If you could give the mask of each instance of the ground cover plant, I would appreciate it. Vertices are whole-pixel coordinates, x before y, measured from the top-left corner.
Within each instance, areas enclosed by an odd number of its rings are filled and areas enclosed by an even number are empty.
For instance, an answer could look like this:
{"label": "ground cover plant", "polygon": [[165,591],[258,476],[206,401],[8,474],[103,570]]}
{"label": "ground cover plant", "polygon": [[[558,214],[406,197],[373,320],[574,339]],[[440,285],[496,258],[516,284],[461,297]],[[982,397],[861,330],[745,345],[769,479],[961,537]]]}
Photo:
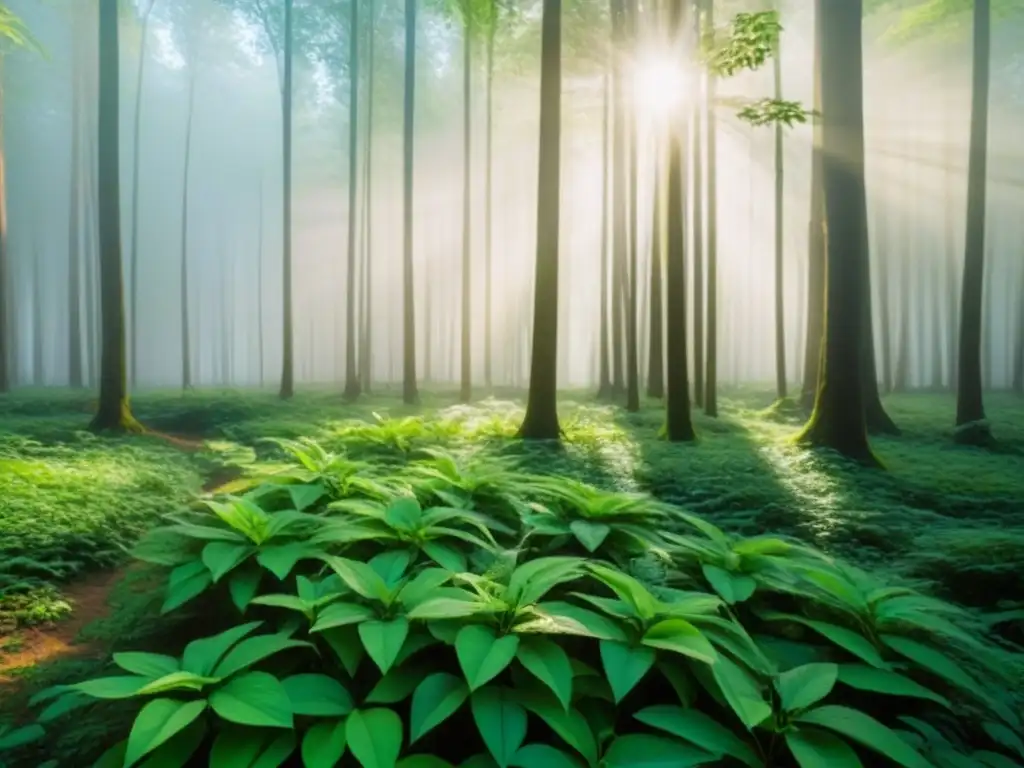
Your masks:
{"label": "ground cover plant", "polygon": [[[658,444],[634,439],[648,428],[641,419],[615,425],[601,409],[581,403],[576,442],[557,452],[520,447],[501,438],[500,413],[508,406],[434,413],[434,437],[402,447],[396,440],[376,440],[364,431],[374,427],[394,433],[372,417],[361,425],[372,462],[346,430],[347,419],[330,420],[316,432],[322,439],[253,444],[264,459],[242,458],[242,475],[227,491],[164,521],[135,550],[138,557],[171,568],[162,607],[191,627],[175,648],[124,649],[113,658],[120,671],[91,681],[68,680],[37,695],[35,711],[42,723],[58,728],[66,711],[103,712],[111,704],[127,718],[122,735],[129,737],[106,757],[110,765],[181,764],[189,753],[252,763],[334,765],[332,754],[367,765],[1016,765],[1022,759],[1018,702],[1008,692],[1019,684],[1020,665],[1000,636],[987,633],[981,617],[892,581],[896,574],[870,575],[786,535],[744,532],[744,515],[725,497],[719,510],[685,508],[642,492],[640,485],[666,483]],[[729,426],[754,426],[765,434],[782,427],[739,410]],[[788,456],[790,449],[762,439],[762,449]],[[813,535],[816,529],[800,522],[787,530]],[[227,464],[242,455],[220,445]],[[833,543],[849,532],[837,523]]]}

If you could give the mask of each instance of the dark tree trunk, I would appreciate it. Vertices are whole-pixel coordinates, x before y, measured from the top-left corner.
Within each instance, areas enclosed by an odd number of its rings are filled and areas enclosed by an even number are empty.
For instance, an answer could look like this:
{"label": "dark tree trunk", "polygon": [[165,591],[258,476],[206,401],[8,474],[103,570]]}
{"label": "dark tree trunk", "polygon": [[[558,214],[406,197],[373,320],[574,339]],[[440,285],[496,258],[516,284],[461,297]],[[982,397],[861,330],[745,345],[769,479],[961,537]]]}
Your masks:
{"label": "dark tree trunk", "polygon": [[290,399],[294,393],[294,328],[292,290],[292,245],[291,240],[292,218],[292,168],[293,78],[293,0],[285,0],[284,9],[285,16],[282,95],[282,168],[283,190],[283,277],[282,286],[283,316],[282,373],[279,396],[283,399]]}
{"label": "dark tree trunk", "polygon": [[910,255],[908,249],[907,234],[908,222],[901,222],[900,227],[901,236],[897,248],[899,262],[898,291],[900,311],[896,348],[896,362],[893,381],[893,392],[905,392],[908,385],[910,363],[909,365],[911,300],[909,287],[910,283]]}
{"label": "dark tree trunk", "polygon": [[[638,259],[638,146],[638,133],[635,109],[630,111],[631,119],[628,127],[629,145],[629,189],[628,196],[629,236],[628,299],[626,329],[627,412],[636,412],[640,410],[638,343],[638,300],[639,288]],[[625,12],[631,57],[635,58],[639,50],[639,40],[637,0],[626,0]]]}
{"label": "dark tree trunk", "polygon": [[612,383],[613,397],[622,394],[626,388],[626,374],[624,364],[623,344],[626,332],[626,265],[628,245],[626,227],[627,202],[626,175],[626,98],[624,49],[625,39],[624,0],[610,0],[613,70],[612,98],[613,106],[612,137],[612,315]]}
{"label": "dark tree trunk", "polygon": [[543,0],[540,126],[536,258],[530,382],[525,417],[519,431],[519,437],[530,439],[559,439],[560,433],[557,411],[557,384],[560,182],[561,96],[561,0]]}
{"label": "dark tree trunk", "polygon": [[471,302],[472,286],[471,277],[471,160],[472,156],[471,125],[471,102],[473,15],[466,1],[463,49],[463,200],[462,223],[462,252],[461,341],[460,400],[467,403],[472,397],[471,371]]}
{"label": "dark tree trunk", "polygon": [[[706,82],[707,143],[707,231],[706,248],[707,278],[706,343],[705,347],[706,369],[703,404],[706,415],[713,417],[718,416],[717,397],[717,336],[718,318],[717,295],[717,121],[715,112],[716,104],[716,76],[709,71]],[[714,30],[714,0],[706,0],[705,30]]]}
{"label": "dark tree trunk", "polygon": [[944,352],[942,334],[943,325],[942,274],[937,270],[931,270],[932,276],[930,287],[931,295],[931,308],[932,312],[931,321],[931,388],[935,391],[941,390],[943,383],[943,358]]}
{"label": "dark tree trunk", "polygon": [[[662,202],[661,177],[656,165],[654,187],[650,282],[650,317],[647,396],[653,398],[663,398],[665,393],[664,382],[664,362],[663,333],[664,323],[662,307],[662,275],[664,256],[661,240],[662,226]],[[660,152],[657,159],[660,163]]]}
{"label": "dark tree trunk", "polygon": [[602,199],[600,224],[601,228],[600,317],[600,339],[599,382],[598,397],[603,400],[611,397],[613,388],[610,367],[610,340],[609,297],[610,285],[609,250],[609,224],[608,220],[609,198],[609,161],[611,97],[610,88],[610,79],[606,63],[604,77],[602,135]]}
{"label": "dark tree trunk", "polygon": [[[189,308],[189,275],[188,252],[189,220],[189,184],[193,128],[195,80],[196,74],[194,70],[190,72],[183,168],[180,275],[180,307],[182,346],[182,389],[190,389],[193,385],[190,315]],[[258,304],[262,307],[262,284],[259,290]],[[190,67],[196,67],[195,63],[190,62]],[[259,320],[262,330],[262,315]],[[261,210],[262,208],[262,190],[261,192]],[[262,226],[262,210],[260,221]]]}
{"label": "dark tree trunk", "polygon": [[348,137],[349,182],[348,197],[347,270],[346,291],[346,362],[344,398],[349,401],[357,399],[360,393],[360,385],[356,346],[356,264],[357,256],[356,243],[358,187],[358,133],[359,53],[358,0],[351,0],[350,4],[349,65],[350,95]]}
{"label": "dark tree trunk", "polygon": [[419,400],[416,378],[415,312],[413,263],[414,149],[414,124],[416,61],[416,0],[405,0],[405,62],[404,85],[403,153],[404,157],[403,180],[403,400],[408,404],[414,404]]}
{"label": "dark tree trunk", "polygon": [[955,178],[953,168],[952,146],[954,146],[953,133],[950,124],[952,111],[946,118],[946,137],[947,145],[944,192],[944,232],[946,251],[946,276],[947,304],[946,308],[947,324],[947,365],[949,390],[957,391],[959,335],[959,309],[958,290],[962,265],[958,256],[954,226],[955,215],[954,190]]}
{"label": "dark tree trunk", "polygon": [[[693,202],[693,319],[694,403],[703,408],[705,398],[704,387],[704,318],[705,306],[704,295],[705,289],[704,266],[704,223],[703,202],[704,198],[702,121],[705,106],[697,97],[693,114],[693,150],[692,154]],[[694,27],[697,45],[701,45],[704,31],[702,27],[703,19],[702,6],[709,0],[698,0],[694,8]],[[699,95],[703,73],[698,71],[695,81]]]}
{"label": "dark tree trunk", "polygon": [[864,215],[862,221],[862,243],[865,250],[863,257],[863,289],[861,370],[865,424],[869,434],[897,435],[901,432],[883,407],[878,388],[874,338],[871,271],[870,240],[865,191],[864,200]]}
{"label": "dark tree trunk", "polygon": [[960,438],[975,441],[990,439],[990,432],[985,422],[981,376],[981,335],[984,277],[989,80],[990,58],[990,0],[974,0],[973,71],[970,143],[969,152],[967,218],[961,304],[956,426],[976,425],[972,430],[958,432]]}
{"label": "dark tree trunk", "polygon": [[891,307],[890,257],[894,252],[889,241],[886,214],[884,206],[878,211],[876,227],[877,231],[876,244],[876,262],[878,269],[878,294],[880,305],[880,334],[882,367],[881,386],[883,392],[888,393],[893,389]]}
{"label": "dark tree trunk", "polygon": [[994,371],[993,307],[994,303],[993,278],[995,270],[995,255],[998,251],[995,245],[995,237],[990,237],[987,245],[986,266],[982,301],[983,309],[983,318],[981,338],[982,352],[982,383],[983,389],[991,390],[995,388]]}
{"label": "dark tree trunk", "polygon": [[871,465],[876,463],[868,442],[863,398],[864,316],[868,250],[864,241],[867,230],[864,173],[864,146],[862,41],[862,0],[816,0],[816,12],[821,14],[821,57],[823,172],[827,242],[827,291],[822,365],[814,408],[801,437],[806,442],[838,451],[845,456]]}
{"label": "dark tree trunk", "polygon": [[80,220],[81,201],[80,158],[81,130],[81,80],[77,70],[81,60],[77,19],[75,25],[72,59],[75,63],[76,71],[71,74],[72,80],[70,187],[68,234],[68,341],[69,383],[72,388],[81,388],[84,384],[81,321],[81,243]]}
{"label": "dark tree trunk", "polygon": [[492,373],[492,348],[493,296],[492,273],[493,245],[492,241],[493,215],[493,104],[494,52],[498,9],[496,0],[490,0],[491,15],[487,32],[486,110],[485,166],[484,227],[485,272],[484,353],[484,376],[486,388],[491,388],[493,384]]}
{"label": "dark tree trunk", "polygon": [[119,126],[119,75],[118,0],[99,0],[99,72],[98,189],[102,339],[99,408],[89,427],[94,431],[141,431],[130,410],[127,387],[124,301],[122,275],[119,162],[120,135]]}
{"label": "dark tree trunk", "polygon": [[39,387],[45,385],[44,358],[45,343],[44,334],[43,286],[42,267],[43,252],[39,247],[37,242],[34,250],[33,257],[32,323],[33,333],[32,356],[33,386]]}
{"label": "dark tree trunk", "polygon": [[1016,342],[1014,350],[1012,388],[1017,394],[1024,394],[1024,259],[1021,263],[1021,271],[1017,305],[1018,309]]}
{"label": "dark tree trunk", "polygon": [[[786,345],[784,296],[785,292],[784,257],[784,158],[783,125],[777,122],[774,129],[775,200],[774,241],[775,257],[775,324],[776,394],[780,400],[787,397]],[[773,56],[774,98],[782,100],[782,92],[781,43],[777,37]]]}
{"label": "dark tree trunk", "polygon": [[11,322],[13,315],[11,304],[13,298],[9,286],[9,269],[7,243],[6,200],[6,186],[4,156],[3,123],[4,111],[2,83],[3,77],[3,56],[0,54],[0,393],[8,392],[12,384],[12,368],[13,364]]}

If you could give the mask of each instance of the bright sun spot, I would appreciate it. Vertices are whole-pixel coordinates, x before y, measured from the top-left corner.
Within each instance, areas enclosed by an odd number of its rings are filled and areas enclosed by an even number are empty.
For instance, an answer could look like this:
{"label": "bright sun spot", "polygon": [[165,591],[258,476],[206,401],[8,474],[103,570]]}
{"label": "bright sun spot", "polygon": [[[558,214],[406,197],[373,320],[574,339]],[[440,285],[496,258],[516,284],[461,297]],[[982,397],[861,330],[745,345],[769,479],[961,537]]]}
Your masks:
{"label": "bright sun spot", "polygon": [[663,55],[650,55],[637,61],[634,66],[633,75],[633,86],[637,109],[653,118],[664,118],[674,113],[683,103],[685,99],[686,83],[682,68],[676,58]]}

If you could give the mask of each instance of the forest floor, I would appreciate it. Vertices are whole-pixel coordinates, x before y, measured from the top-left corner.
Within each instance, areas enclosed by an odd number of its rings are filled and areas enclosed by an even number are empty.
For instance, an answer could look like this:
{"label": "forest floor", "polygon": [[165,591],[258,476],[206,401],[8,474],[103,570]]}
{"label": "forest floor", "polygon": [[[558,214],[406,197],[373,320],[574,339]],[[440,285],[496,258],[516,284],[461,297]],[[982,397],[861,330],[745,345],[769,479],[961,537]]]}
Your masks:
{"label": "forest floor", "polygon": [[[135,413],[154,434],[124,438],[98,437],[85,432],[92,398],[62,391],[29,391],[0,399],[0,720],[25,704],[22,694],[38,686],[82,677],[111,649],[137,647],[139,638],[168,634],[168,620],[158,617],[159,589],[151,588],[161,575],[148,568],[123,568],[127,549],[140,533],[202,490],[232,478],[232,465],[270,450],[261,438],[309,436],[360,458],[371,458],[385,443],[450,444],[463,449],[514,456],[525,469],[577,477],[604,487],[648,491],[742,535],[772,532],[792,535],[893,578],[926,582],[934,593],[983,612],[1024,608],[1024,400],[993,392],[986,399],[997,450],[957,446],[952,440],[954,404],[951,396],[921,393],[888,397],[885,404],[904,434],[872,440],[885,471],[860,469],[826,453],[806,451],[791,442],[802,421],[797,409],[771,407],[771,394],[752,389],[724,395],[719,420],[695,413],[698,443],[673,446],[657,439],[662,419],[660,404],[650,402],[636,415],[566,392],[559,406],[567,439],[561,450],[531,450],[510,439],[521,416],[521,400],[511,393],[467,406],[455,405],[455,394],[428,394],[419,408],[404,407],[396,394],[383,394],[346,406],[334,392],[303,393],[283,404],[270,393],[207,391],[140,395],[134,402]],[[352,426],[352,420],[381,421],[375,437]],[[1020,621],[1007,628],[1015,639],[1024,639],[1024,627]]]}

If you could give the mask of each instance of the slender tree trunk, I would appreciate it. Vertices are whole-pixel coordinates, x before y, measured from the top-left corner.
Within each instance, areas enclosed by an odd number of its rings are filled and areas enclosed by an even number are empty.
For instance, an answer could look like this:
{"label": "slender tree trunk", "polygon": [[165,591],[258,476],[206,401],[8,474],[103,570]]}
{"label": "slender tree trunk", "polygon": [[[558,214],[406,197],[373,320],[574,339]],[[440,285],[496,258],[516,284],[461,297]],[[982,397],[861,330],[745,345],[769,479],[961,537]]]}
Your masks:
{"label": "slender tree trunk", "polygon": [[[638,126],[635,109],[631,109],[628,129],[629,168],[628,215],[629,219],[628,240],[628,300],[626,326],[626,340],[627,412],[638,412],[640,407],[639,388],[638,333],[638,296],[639,290],[638,249],[638,135]],[[628,27],[629,47],[632,59],[639,51],[639,40],[637,0],[625,0],[625,23]]]}
{"label": "slender tree trunk", "polygon": [[[693,149],[692,156],[693,200],[693,320],[694,402],[699,407],[703,407],[705,398],[704,385],[705,362],[704,357],[704,321],[705,305],[704,296],[705,288],[704,265],[704,202],[702,118],[706,105],[697,97],[693,114]],[[701,46],[703,39],[703,6],[707,0],[697,0],[694,7],[694,27],[697,45]],[[698,70],[695,80],[696,93],[700,95],[704,72]]]}
{"label": "slender tree trunk", "polygon": [[903,222],[899,225],[901,230],[901,236],[898,248],[899,258],[899,282],[898,289],[900,312],[897,336],[897,345],[896,362],[893,381],[893,392],[905,392],[908,384],[909,370],[909,363],[911,299],[909,290],[911,269],[907,238],[908,222]]}
{"label": "slender tree trunk", "polygon": [[81,115],[82,77],[80,68],[83,63],[80,22],[80,13],[75,11],[73,24],[72,59],[74,70],[71,74],[72,87],[70,185],[68,232],[68,339],[69,383],[72,388],[81,388],[84,384],[81,314],[82,281],[81,276],[81,231],[80,223],[81,201]]}
{"label": "slender tree trunk", "polygon": [[558,333],[560,175],[561,105],[561,0],[543,0],[541,91],[537,225],[537,239],[530,383],[525,416],[519,431],[519,437],[530,439],[559,439],[560,433],[557,411],[557,367]]}
{"label": "slender tree trunk", "polygon": [[32,352],[33,386],[40,387],[45,384],[44,357],[45,343],[44,335],[43,287],[42,267],[43,252],[36,242],[33,254],[33,271],[32,316],[33,340]]}
{"label": "slender tree trunk", "polygon": [[600,349],[598,398],[603,399],[611,398],[613,389],[610,367],[610,336],[609,299],[610,284],[609,223],[608,219],[609,207],[609,159],[610,139],[611,85],[607,62],[603,80],[602,160],[602,199],[600,224],[601,228],[600,319]]}
{"label": "slender tree trunk", "polygon": [[[704,408],[706,415],[713,417],[718,416],[717,395],[717,330],[718,324],[717,287],[717,120],[715,112],[717,84],[715,75],[709,71],[706,82],[707,146],[707,239],[706,243],[707,277],[707,320],[705,353],[706,357],[706,370],[704,396]],[[714,30],[714,0],[706,0],[705,30]]]}
{"label": "slender tree trunk", "polygon": [[[189,274],[188,251],[189,223],[189,186],[193,129],[195,81],[196,74],[193,68],[189,78],[189,83],[183,168],[180,276],[180,303],[182,346],[182,389],[190,389],[193,385],[190,315],[189,310]],[[260,286],[258,304],[262,304],[262,286]],[[262,315],[259,320],[262,329]],[[194,63],[190,62],[190,67],[195,67]]]}
{"label": "slender tree trunk", "polygon": [[888,393],[892,391],[894,384],[892,365],[892,336],[890,302],[891,297],[890,258],[894,252],[889,241],[886,213],[884,206],[877,212],[877,241],[878,292],[880,307],[880,331],[882,370],[882,391]]}
{"label": "slender tree trunk", "polygon": [[349,163],[347,269],[346,292],[346,361],[344,398],[349,401],[357,399],[360,393],[360,386],[356,346],[356,239],[358,199],[358,101],[359,91],[358,0],[351,0],[350,4],[349,65],[350,94],[348,135],[349,140],[348,155]]}
{"label": "slender tree trunk", "polygon": [[995,388],[994,365],[993,312],[994,299],[993,278],[995,271],[995,255],[998,251],[995,241],[995,237],[990,236],[986,245],[986,266],[982,301],[983,309],[983,315],[981,339],[982,355],[982,383],[983,389],[991,390]]}
{"label": "slender tree trunk", "polygon": [[1020,284],[1018,290],[1018,301],[1017,332],[1013,364],[1012,388],[1016,393],[1024,395],[1024,260],[1021,261]]}
{"label": "slender tree trunk", "polygon": [[415,315],[413,263],[414,147],[415,78],[416,74],[416,0],[405,0],[405,49],[403,151],[404,157],[403,184],[403,401],[412,405],[419,400],[416,379]]}
{"label": "slender tree trunk", "polygon": [[293,91],[293,23],[293,0],[285,0],[284,57],[282,91],[282,168],[283,190],[283,270],[282,291],[283,313],[282,374],[279,394],[281,399],[290,399],[294,393],[294,327],[292,289],[292,246],[291,241],[292,219],[292,157]]}
{"label": "slender tree trunk", "polygon": [[258,225],[259,226],[257,277],[257,323],[258,335],[257,339],[259,372],[258,381],[261,390],[265,384],[265,339],[264,320],[265,316],[264,305],[264,238],[265,234],[264,205],[265,194],[263,178],[261,174],[259,190]]}
{"label": "slender tree trunk", "polygon": [[119,162],[120,133],[119,126],[119,73],[118,0],[99,0],[99,152],[99,175],[98,182],[102,332],[102,353],[98,412],[89,426],[94,431],[140,431],[141,427],[131,413],[127,390],[124,299],[122,275]]}
{"label": "slender tree trunk", "polygon": [[958,430],[958,438],[974,442],[990,440],[990,430],[985,422],[981,375],[982,310],[983,304],[986,207],[988,116],[990,53],[990,0],[974,0],[974,36],[970,147],[969,151],[967,219],[961,301],[956,427],[974,426],[972,430]]}
{"label": "slender tree trunk", "polygon": [[7,244],[6,195],[6,184],[4,154],[4,113],[3,70],[4,58],[0,53],[0,393],[9,392],[13,382],[13,367],[14,363],[12,323],[13,317],[12,304],[13,296],[9,286],[9,265]]}
{"label": "slender tree trunk", "polygon": [[484,375],[486,388],[491,388],[493,384],[492,376],[493,290],[492,274],[493,268],[493,107],[494,53],[498,11],[497,0],[490,0],[490,16],[487,32],[486,112],[485,183],[484,215],[485,219],[485,262]]}
{"label": "slender tree trunk", "polygon": [[467,403],[472,397],[471,368],[471,297],[472,293],[471,254],[471,179],[472,140],[471,107],[472,61],[473,15],[468,0],[463,0],[466,4],[463,49],[463,187],[462,244],[461,351],[460,400]]}
{"label": "slender tree trunk", "polygon": [[625,336],[625,298],[627,248],[626,215],[626,120],[624,70],[625,66],[623,48],[625,40],[624,0],[610,0],[613,67],[612,98],[613,105],[612,148],[612,333],[613,395],[618,396],[626,390],[626,374],[624,366],[623,343]]}
{"label": "slender tree trunk", "polygon": [[[785,291],[784,256],[784,154],[783,125],[777,122],[774,129],[775,201],[774,241],[775,251],[775,329],[776,382],[777,396],[780,400],[787,397],[785,318],[784,296]],[[782,100],[781,41],[777,36],[773,54],[774,98]]]}
{"label": "slender tree trunk", "polygon": [[931,363],[930,388],[935,391],[941,391],[943,384],[943,356],[944,352],[942,334],[943,323],[942,274],[938,269],[933,269],[930,282],[931,296]]}
{"label": "slender tree trunk", "polygon": [[899,435],[900,430],[885,410],[881,402],[877,379],[876,356],[874,342],[870,247],[870,235],[867,215],[866,192],[865,188],[864,203],[864,215],[862,221],[862,244],[865,250],[863,257],[863,293],[861,354],[862,396],[866,428],[869,434]]}
{"label": "slender tree trunk", "polygon": [[946,249],[946,278],[947,300],[946,304],[947,328],[947,364],[949,388],[953,393],[957,391],[959,335],[959,309],[958,290],[962,263],[958,256],[954,226],[955,215],[954,190],[955,178],[953,170],[952,149],[954,145],[954,138],[951,126],[953,110],[945,118],[947,148],[944,187],[944,234]]}
{"label": "slender tree trunk", "polygon": [[366,223],[364,242],[364,302],[362,322],[361,348],[362,350],[361,367],[362,390],[367,394],[371,392],[373,375],[372,324],[373,226],[373,150],[375,75],[375,46],[376,14],[374,0],[369,0],[368,18],[369,22],[368,36],[367,111],[367,124],[365,140],[365,179],[364,218]]}
{"label": "slender tree trunk", "polygon": [[868,250],[864,241],[867,232],[864,175],[864,141],[862,43],[862,0],[816,0],[816,12],[821,14],[821,62],[823,173],[827,243],[827,287],[824,346],[815,406],[801,437],[804,441],[838,451],[845,456],[871,465],[876,463],[868,442],[863,398],[864,316]]}
{"label": "slender tree trunk", "polygon": [[650,317],[647,396],[653,398],[663,398],[665,393],[664,382],[664,360],[663,337],[664,321],[662,309],[662,275],[664,256],[661,239],[662,227],[663,204],[660,174],[658,168],[661,158],[656,147],[657,158],[654,182],[653,212],[650,281],[649,287],[650,295]]}

